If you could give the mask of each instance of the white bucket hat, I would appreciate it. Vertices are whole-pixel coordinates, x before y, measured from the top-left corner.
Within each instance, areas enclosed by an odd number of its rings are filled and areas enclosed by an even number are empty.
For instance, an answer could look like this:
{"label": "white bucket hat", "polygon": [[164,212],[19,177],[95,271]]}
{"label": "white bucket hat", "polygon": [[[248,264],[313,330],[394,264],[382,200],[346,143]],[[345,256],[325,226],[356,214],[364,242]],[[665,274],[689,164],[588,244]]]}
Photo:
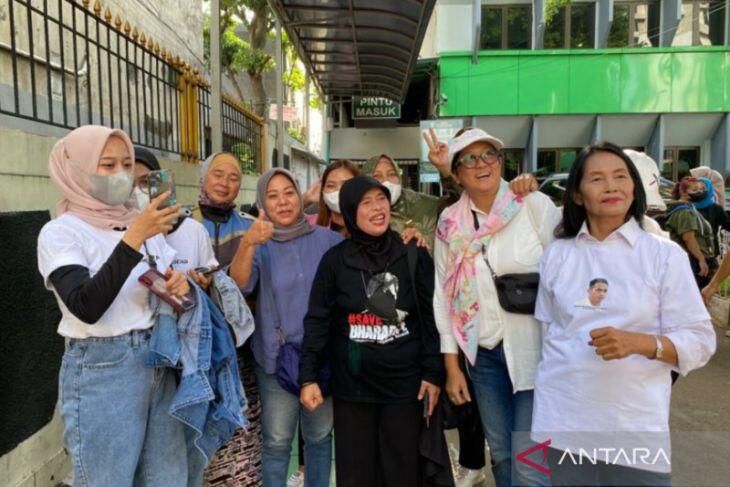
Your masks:
{"label": "white bucket hat", "polygon": [[666,205],[659,190],[659,186],[661,174],[655,161],[648,155],[642,152],[638,152],[630,149],[623,150],[633,162],[638,171],[646,194],[647,202],[647,206],[651,209],[666,211]]}
{"label": "white bucket hat", "polygon": [[498,138],[493,136],[478,128],[472,128],[455,137],[448,143],[449,155],[449,160],[452,161],[452,170],[454,169],[453,164],[454,156],[471,144],[482,141],[486,142],[494,146],[498,150],[503,149],[504,143]]}

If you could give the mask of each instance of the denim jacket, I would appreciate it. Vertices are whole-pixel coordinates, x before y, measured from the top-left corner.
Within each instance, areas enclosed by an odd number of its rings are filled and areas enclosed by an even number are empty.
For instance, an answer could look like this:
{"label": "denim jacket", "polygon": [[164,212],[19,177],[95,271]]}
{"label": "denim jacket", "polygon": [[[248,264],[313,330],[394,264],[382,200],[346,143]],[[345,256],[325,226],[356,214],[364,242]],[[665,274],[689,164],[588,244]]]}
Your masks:
{"label": "denim jacket", "polygon": [[254,318],[250,309],[234,280],[226,272],[214,272],[212,275],[212,282],[210,288],[210,297],[222,312],[226,321],[231,327],[234,333],[236,340],[236,347],[241,347],[254,332]]}
{"label": "denim jacket", "polygon": [[233,435],[236,429],[248,425],[243,412],[247,404],[239,374],[235,346],[225,319],[214,303],[197,285],[191,284],[197,299],[198,306],[176,318],[176,314],[170,306],[151,295],[152,306],[156,311],[156,321],[152,334],[147,364],[154,367],[168,367],[182,370],[181,378],[168,413],[182,422],[193,430],[192,434],[186,434],[189,444],[188,452],[197,448],[209,462],[215,452]]}

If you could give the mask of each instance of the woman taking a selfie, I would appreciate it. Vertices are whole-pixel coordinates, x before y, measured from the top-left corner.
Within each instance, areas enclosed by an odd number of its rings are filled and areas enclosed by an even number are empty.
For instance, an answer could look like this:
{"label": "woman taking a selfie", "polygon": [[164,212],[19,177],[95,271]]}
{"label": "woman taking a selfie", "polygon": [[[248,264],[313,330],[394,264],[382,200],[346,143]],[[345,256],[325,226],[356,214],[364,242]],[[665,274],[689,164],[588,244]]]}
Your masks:
{"label": "woman taking a selfie", "polygon": [[[646,232],[641,224],[647,203],[638,172],[621,148],[607,142],[583,148],[574,162],[566,186],[563,219],[556,233],[557,239],[544,253],[540,266],[540,285],[535,314],[544,329],[541,360],[536,374],[532,437],[537,442],[552,440],[548,450],[552,485],[637,485],[670,486],[669,414],[672,370],[684,375],[706,364],[715,350],[715,332],[694,281],[688,260],[679,245]],[[611,448],[628,452],[627,456],[598,457],[598,461],[577,461],[583,451]],[[646,449],[650,462],[636,458],[636,448]]]}
{"label": "woman taking a selfie", "polygon": [[340,207],[350,238],[328,251],[321,260],[311,291],[308,311],[305,319],[300,370],[301,402],[310,412],[322,409],[324,400],[321,388],[317,382],[319,369],[327,362],[331,363],[332,377],[330,386],[334,401],[336,475],[338,486],[416,486],[419,478],[419,438],[424,409],[430,414],[437,402],[443,375],[442,360],[438,350],[438,336],[433,320],[432,304],[433,286],[433,263],[426,249],[403,245],[400,235],[390,229],[390,193],[385,187],[371,177],[357,177],[345,182],[340,191]]}
{"label": "woman taking a selfie", "polygon": [[186,449],[183,425],[167,413],[176,388],[174,372],[169,369],[155,369],[145,364],[149,351],[150,330],[154,323],[153,313],[149,306],[149,291],[137,279],[153,267],[166,275],[166,291],[181,297],[190,290],[185,275],[169,270],[174,254],[161,234],[170,230],[179,210],[178,205],[158,210],[170,193],[163,193],[140,213],[132,207],[134,152],[130,139],[123,131],[97,126],[85,126],[72,131],[54,146],[48,163],[51,179],[62,195],[54,219],[43,227],[38,240],[38,265],[46,285],[56,295],[62,315],[58,331],[67,341],[60,373],[59,396],[61,416],[64,422],[64,441],[72,459],[75,481],[81,485],[98,486],[131,485],[142,478],[155,485],[184,485],[187,474]]}

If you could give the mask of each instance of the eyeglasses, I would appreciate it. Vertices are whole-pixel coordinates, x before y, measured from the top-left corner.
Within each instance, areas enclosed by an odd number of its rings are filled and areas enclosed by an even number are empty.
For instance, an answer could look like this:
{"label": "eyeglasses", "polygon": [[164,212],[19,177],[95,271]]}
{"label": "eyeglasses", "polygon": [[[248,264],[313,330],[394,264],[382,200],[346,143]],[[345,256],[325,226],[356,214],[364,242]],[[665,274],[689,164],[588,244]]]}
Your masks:
{"label": "eyeglasses", "polygon": [[479,160],[484,161],[487,165],[491,166],[497,163],[501,160],[502,154],[500,151],[494,151],[488,150],[477,156],[470,154],[464,156],[457,160],[457,165],[462,165],[467,168],[472,168],[476,167]]}

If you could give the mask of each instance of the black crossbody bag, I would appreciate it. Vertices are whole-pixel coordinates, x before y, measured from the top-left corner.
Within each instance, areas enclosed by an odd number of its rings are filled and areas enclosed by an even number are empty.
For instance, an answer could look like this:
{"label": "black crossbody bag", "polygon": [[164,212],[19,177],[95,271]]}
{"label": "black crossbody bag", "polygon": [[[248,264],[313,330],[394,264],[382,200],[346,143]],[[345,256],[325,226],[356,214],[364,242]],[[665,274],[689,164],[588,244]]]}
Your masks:
{"label": "black crossbody bag", "polygon": [[[500,305],[506,312],[521,314],[534,314],[539,282],[539,273],[535,272],[529,273],[512,273],[504,274],[500,276],[496,274],[488,260],[486,246],[482,247],[482,256],[490,272],[496,288]],[[479,225],[476,212],[473,212],[475,230],[478,231]]]}

